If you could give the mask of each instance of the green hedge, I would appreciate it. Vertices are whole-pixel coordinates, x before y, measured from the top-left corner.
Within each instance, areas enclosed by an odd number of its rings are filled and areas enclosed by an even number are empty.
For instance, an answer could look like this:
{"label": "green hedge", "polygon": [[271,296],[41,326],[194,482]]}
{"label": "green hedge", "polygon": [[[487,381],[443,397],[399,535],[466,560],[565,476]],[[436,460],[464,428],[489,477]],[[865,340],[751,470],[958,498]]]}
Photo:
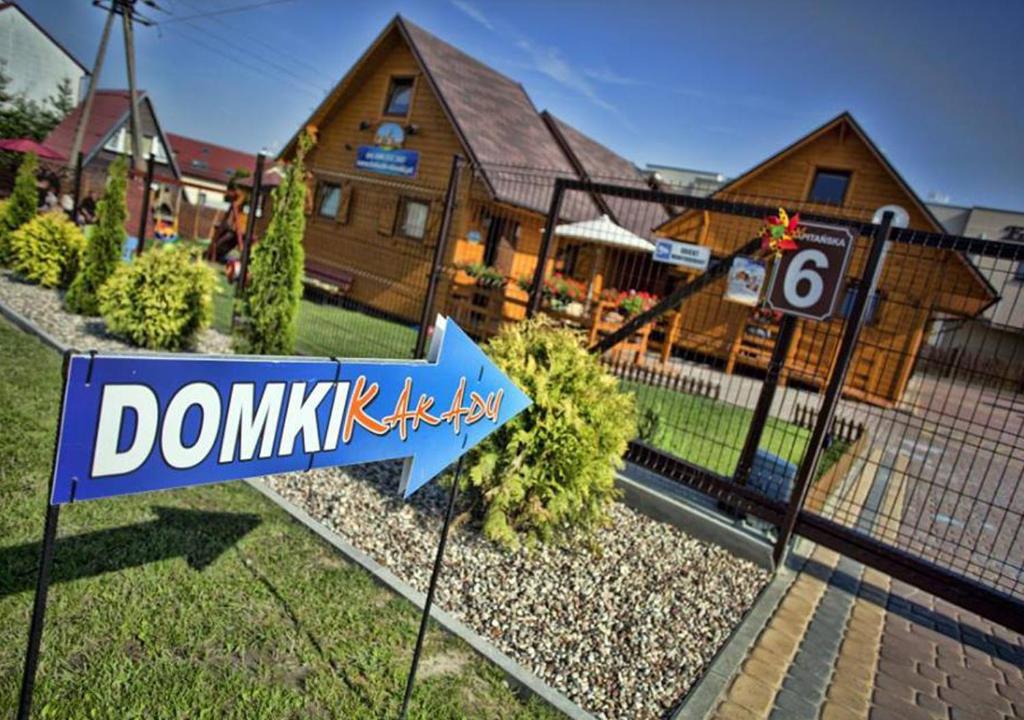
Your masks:
{"label": "green hedge", "polygon": [[23,225],[10,236],[11,264],[14,270],[27,280],[47,287],[66,288],[77,274],[86,244],[85,237],[76,225],[69,220],[63,212],[57,211],[37,216]]}
{"label": "green hedge", "polygon": [[99,291],[99,308],[109,331],[138,346],[150,349],[177,350],[192,346],[197,331],[208,326],[212,318],[212,296],[216,281],[213,271],[187,248],[174,246],[156,246],[130,263],[122,263]]}
{"label": "green hedge", "polygon": [[620,466],[629,440],[636,435],[636,413],[633,395],[620,390],[618,381],[604,371],[596,357],[586,351],[580,334],[553,326],[546,319],[540,318],[511,326],[487,344],[487,352],[496,363],[535,403],[524,413],[494,433],[471,456],[467,485],[475,502],[475,511],[482,517],[485,536],[507,547],[567,537],[577,530],[590,530],[606,521],[608,504],[615,498],[614,471]]}

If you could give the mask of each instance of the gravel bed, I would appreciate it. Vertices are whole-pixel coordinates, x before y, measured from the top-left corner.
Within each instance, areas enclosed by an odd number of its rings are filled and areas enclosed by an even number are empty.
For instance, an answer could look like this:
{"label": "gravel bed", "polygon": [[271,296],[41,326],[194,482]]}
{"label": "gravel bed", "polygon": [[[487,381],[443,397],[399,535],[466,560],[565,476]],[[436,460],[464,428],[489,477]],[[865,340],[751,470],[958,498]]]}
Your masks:
{"label": "gravel bed", "polygon": [[[138,349],[108,334],[101,318],[87,318],[66,312],[62,305],[62,292],[22,282],[10,271],[0,269],[0,301],[22,316],[32,321],[39,327],[67,346],[80,350],[117,351],[139,352]],[[207,329],[199,334],[194,351],[206,353],[231,353],[231,342],[229,337],[213,329]]]}
{"label": "gravel bed", "polygon": [[[482,538],[475,530],[460,528],[450,538],[436,601],[513,658],[599,718],[663,718],[693,684],[767,582],[770,574],[714,545],[700,541],[616,502],[611,510],[612,526],[596,533],[597,552],[584,548],[541,548],[508,553]],[[382,463],[266,478],[268,485],[425,593],[440,530],[446,493],[435,483],[420,490],[408,504],[397,495],[401,463]]]}
{"label": "gravel bed", "polygon": [[[611,508],[612,525],[595,533],[597,552],[583,547],[503,551],[466,526],[455,530],[450,538],[436,602],[514,659],[599,718],[641,720],[664,717],[695,682],[769,579],[768,573],[714,545],[700,541],[616,502]],[[265,478],[268,485],[425,593],[447,497],[436,482],[420,490],[410,502],[403,502],[397,492],[401,463],[389,462]],[[106,334],[101,320],[82,318],[62,311],[59,292],[20,282],[9,273],[0,271],[0,300],[67,345],[83,349],[130,351],[135,349]],[[198,339],[196,351],[230,353],[230,339],[209,329]]]}

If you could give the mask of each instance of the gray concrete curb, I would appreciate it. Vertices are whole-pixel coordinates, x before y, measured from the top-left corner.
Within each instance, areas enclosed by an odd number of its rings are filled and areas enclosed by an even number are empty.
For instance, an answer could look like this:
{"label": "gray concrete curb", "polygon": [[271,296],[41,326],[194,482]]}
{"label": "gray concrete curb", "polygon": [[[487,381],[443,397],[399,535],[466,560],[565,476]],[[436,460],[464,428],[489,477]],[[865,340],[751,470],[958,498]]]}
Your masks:
{"label": "gray concrete curb", "polygon": [[736,556],[749,561],[768,571],[774,570],[771,544],[759,533],[722,515],[711,502],[684,486],[667,480],[637,465],[628,462],[624,470],[616,473],[616,484],[623,493],[622,502],[633,509],[661,522],[675,526],[695,538],[721,546]]}
{"label": "gray concrete curb", "polygon": [[[500,668],[507,678],[522,691],[538,697],[573,720],[596,720],[592,716],[555,689],[545,683],[478,635],[468,627],[444,610],[434,606],[431,610],[431,618],[447,631],[461,639],[486,660]],[[309,515],[303,510],[282,497],[260,480],[246,480],[247,483],[352,561],[362,567],[388,588],[405,598],[419,609],[424,608],[425,594],[413,588],[383,566]]]}
{"label": "gray concrete curb", "polygon": [[36,336],[46,344],[61,353],[66,352],[69,348],[61,343],[31,321],[25,318],[2,302],[0,300],[0,314],[16,326],[23,331]]}
{"label": "gray concrete curb", "polygon": [[[482,657],[502,670],[510,682],[524,692],[538,697],[573,720],[596,720],[592,716],[555,689],[551,687],[479,636],[468,627],[445,611],[434,606],[430,617],[448,632],[460,638]],[[425,604],[425,595],[404,582],[386,568],[311,517],[301,509],[283,498],[259,480],[246,480],[245,482],[339,551],[353,562],[361,566],[384,585],[405,598],[421,610]],[[64,353],[68,348],[30,321],[0,302],[0,314],[22,330],[37,337],[58,352]]]}
{"label": "gray concrete curb", "polygon": [[750,610],[719,651],[709,666],[681,703],[670,716],[671,720],[705,720],[713,711],[722,695],[739,669],[746,655],[775,612],[783,598],[796,578],[805,558],[802,548],[806,547],[802,539],[798,539],[797,544],[790,553],[795,569],[785,563],[779,568],[771,581],[762,591]]}

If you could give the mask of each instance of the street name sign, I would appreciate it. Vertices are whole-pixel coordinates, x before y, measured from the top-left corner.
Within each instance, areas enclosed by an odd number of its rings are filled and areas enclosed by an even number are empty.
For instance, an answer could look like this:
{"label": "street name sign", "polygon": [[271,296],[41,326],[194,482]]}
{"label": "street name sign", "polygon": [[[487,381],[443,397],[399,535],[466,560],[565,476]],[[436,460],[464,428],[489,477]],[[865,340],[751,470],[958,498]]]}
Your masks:
{"label": "street name sign", "polygon": [[532,403],[453,322],[439,317],[426,361],[380,361],[232,356],[71,354],[68,364],[51,498],[54,504],[334,466],[406,458],[400,489],[406,498],[458,458]]}
{"label": "street name sign", "polygon": [[773,280],[767,296],[769,307],[784,313],[815,320],[826,320],[832,315],[854,249],[855,237],[852,231],[844,227],[805,222],[800,225],[804,232],[796,239],[797,249],[783,254],[777,261],[778,266],[773,272]]}
{"label": "street name sign", "polygon": [[709,265],[711,254],[709,247],[661,238],[656,241],[653,259],[659,262],[681,266],[700,271],[705,271]]}

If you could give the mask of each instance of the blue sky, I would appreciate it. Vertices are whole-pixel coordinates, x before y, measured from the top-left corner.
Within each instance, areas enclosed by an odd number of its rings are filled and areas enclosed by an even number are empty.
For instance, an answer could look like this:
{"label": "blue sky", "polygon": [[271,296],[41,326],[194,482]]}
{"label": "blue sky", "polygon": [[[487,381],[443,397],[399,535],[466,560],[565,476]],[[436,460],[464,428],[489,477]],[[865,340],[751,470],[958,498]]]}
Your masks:
{"label": "blue sky", "polygon": [[[279,148],[396,12],[523,83],[538,108],[546,108],[633,161],[704,168],[735,176],[844,109],[850,110],[923,198],[934,192],[956,203],[1024,209],[1024,60],[1020,47],[1024,2],[886,1],[769,3],[743,0],[708,2],[521,0],[488,3],[481,0],[271,0],[262,7],[187,21],[188,16],[251,5],[261,0],[157,0],[169,13],[145,10],[162,25],[137,31],[139,85],[152,93],[165,129],[248,150]],[[19,0],[23,7],[90,66],[94,59],[104,14],[85,0]],[[119,40],[112,43],[100,86],[125,86],[123,54]]]}

